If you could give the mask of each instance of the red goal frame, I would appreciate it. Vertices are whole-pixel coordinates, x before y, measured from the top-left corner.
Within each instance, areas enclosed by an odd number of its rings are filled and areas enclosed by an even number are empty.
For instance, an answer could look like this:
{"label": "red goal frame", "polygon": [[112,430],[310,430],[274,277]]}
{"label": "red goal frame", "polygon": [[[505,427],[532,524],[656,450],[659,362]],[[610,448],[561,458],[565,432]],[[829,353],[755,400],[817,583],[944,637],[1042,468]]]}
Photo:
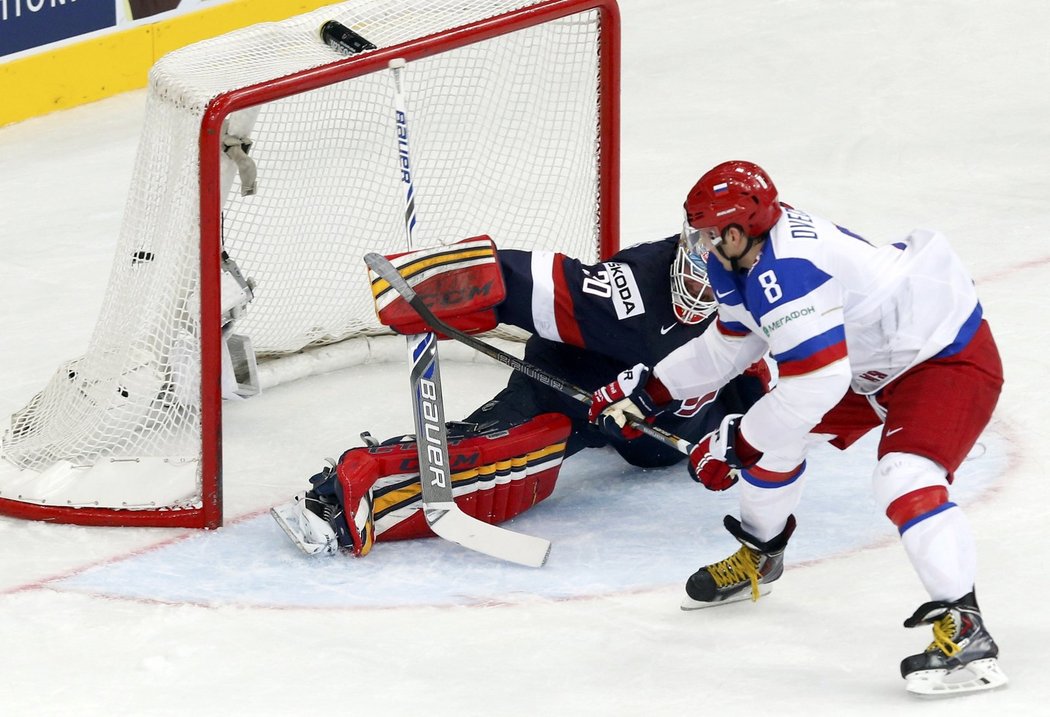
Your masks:
{"label": "red goal frame", "polygon": [[616,0],[549,0],[455,29],[338,60],[326,65],[216,96],[209,104],[202,119],[199,137],[200,194],[201,407],[201,506],[192,508],[141,510],[44,505],[0,497],[0,514],[20,518],[92,526],[218,528],[223,524],[220,284],[221,220],[220,158],[223,121],[234,112],[385,69],[396,57],[410,62],[593,9],[600,13],[599,116],[599,256],[604,259],[619,249],[620,15]]}

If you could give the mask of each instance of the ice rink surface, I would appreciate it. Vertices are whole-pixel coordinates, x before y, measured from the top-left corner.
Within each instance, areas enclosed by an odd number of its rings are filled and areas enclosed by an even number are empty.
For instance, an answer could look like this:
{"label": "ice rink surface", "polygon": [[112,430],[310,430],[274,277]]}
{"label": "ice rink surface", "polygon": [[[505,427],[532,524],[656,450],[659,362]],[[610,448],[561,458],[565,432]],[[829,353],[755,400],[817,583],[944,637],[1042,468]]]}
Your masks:
{"label": "ice rink surface", "polygon": [[[926,598],[890,527],[870,499],[871,440],[842,454],[827,449],[813,457],[785,576],[766,600],[689,613],[678,610],[683,581],[695,569],[736,549],[720,520],[736,506],[734,493],[713,495],[687,480],[683,469],[632,471],[608,452],[594,451],[567,460],[555,496],[511,525],[555,541],[549,565],[536,571],[497,562],[437,540],[379,545],[367,559],[304,559],[265,514],[305,486],[306,478],[368,430],[380,438],[411,429],[405,365],[376,364],[287,384],[225,409],[226,526],[217,531],[85,528],[0,519],[0,715],[602,715],[764,714],[1041,715],[1050,631],[1041,599],[1050,592],[1047,516],[1050,415],[1044,400],[1048,345],[1040,320],[1050,268],[1050,5],[1038,0],[1009,0],[995,4],[943,0],[773,1],[623,0],[623,245],[659,238],[678,229],[684,195],[702,171],[725,159],[751,159],[769,170],[786,202],[828,217],[882,244],[920,225],[944,230],[971,268],[1003,356],[1008,381],[992,425],[959,474],[954,498],[966,508],[979,544],[979,597],[1012,684],[997,692],[940,701],[922,701],[905,694],[897,662],[929,642],[929,629],[905,630],[900,623]],[[101,302],[126,196],[145,99],[138,92],[0,129],[0,415],[9,416],[42,387],[59,364],[84,352]],[[507,375],[502,367],[451,350],[442,366],[448,417],[461,416],[495,392]]]}

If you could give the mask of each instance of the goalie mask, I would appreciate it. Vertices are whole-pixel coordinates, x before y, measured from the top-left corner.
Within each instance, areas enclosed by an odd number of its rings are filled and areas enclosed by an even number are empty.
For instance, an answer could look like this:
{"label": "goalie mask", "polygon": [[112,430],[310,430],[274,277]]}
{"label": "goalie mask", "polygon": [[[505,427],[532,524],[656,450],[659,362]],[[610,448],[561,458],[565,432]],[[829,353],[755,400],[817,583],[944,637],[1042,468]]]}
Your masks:
{"label": "goalie mask", "polygon": [[679,242],[671,269],[671,298],[676,317],[683,324],[697,324],[703,321],[715,311],[717,306],[708,278],[706,262],[708,257],[708,252],[702,249],[697,252],[689,251],[684,235]]}

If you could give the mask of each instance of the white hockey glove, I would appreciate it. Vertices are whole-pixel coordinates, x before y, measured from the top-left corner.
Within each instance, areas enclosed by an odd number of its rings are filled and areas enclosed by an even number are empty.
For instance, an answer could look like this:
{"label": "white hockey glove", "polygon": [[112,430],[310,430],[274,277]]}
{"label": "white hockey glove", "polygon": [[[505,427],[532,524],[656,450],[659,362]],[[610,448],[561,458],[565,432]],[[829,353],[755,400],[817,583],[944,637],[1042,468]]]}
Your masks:
{"label": "white hockey glove", "polygon": [[640,363],[620,373],[616,380],[592,393],[592,401],[587,418],[597,425],[603,432],[630,440],[641,436],[642,432],[630,424],[629,420],[652,422],[672,401],[666,388],[652,373],[651,369]]}

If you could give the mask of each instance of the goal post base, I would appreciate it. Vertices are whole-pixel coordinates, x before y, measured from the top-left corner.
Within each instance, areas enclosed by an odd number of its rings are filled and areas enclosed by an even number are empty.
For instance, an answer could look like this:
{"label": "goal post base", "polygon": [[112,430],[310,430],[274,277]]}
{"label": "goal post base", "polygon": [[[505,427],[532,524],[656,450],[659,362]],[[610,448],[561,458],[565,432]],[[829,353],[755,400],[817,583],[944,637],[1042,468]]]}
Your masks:
{"label": "goal post base", "polygon": [[59,461],[43,471],[20,470],[10,465],[0,465],[0,515],[29,519],[84,525],[118,525],[148,527],[207,527],[198,482],[199,466],[197,461],[156,458],[129,460],[101,460],[90,466],[78,467],[67,461]]}

